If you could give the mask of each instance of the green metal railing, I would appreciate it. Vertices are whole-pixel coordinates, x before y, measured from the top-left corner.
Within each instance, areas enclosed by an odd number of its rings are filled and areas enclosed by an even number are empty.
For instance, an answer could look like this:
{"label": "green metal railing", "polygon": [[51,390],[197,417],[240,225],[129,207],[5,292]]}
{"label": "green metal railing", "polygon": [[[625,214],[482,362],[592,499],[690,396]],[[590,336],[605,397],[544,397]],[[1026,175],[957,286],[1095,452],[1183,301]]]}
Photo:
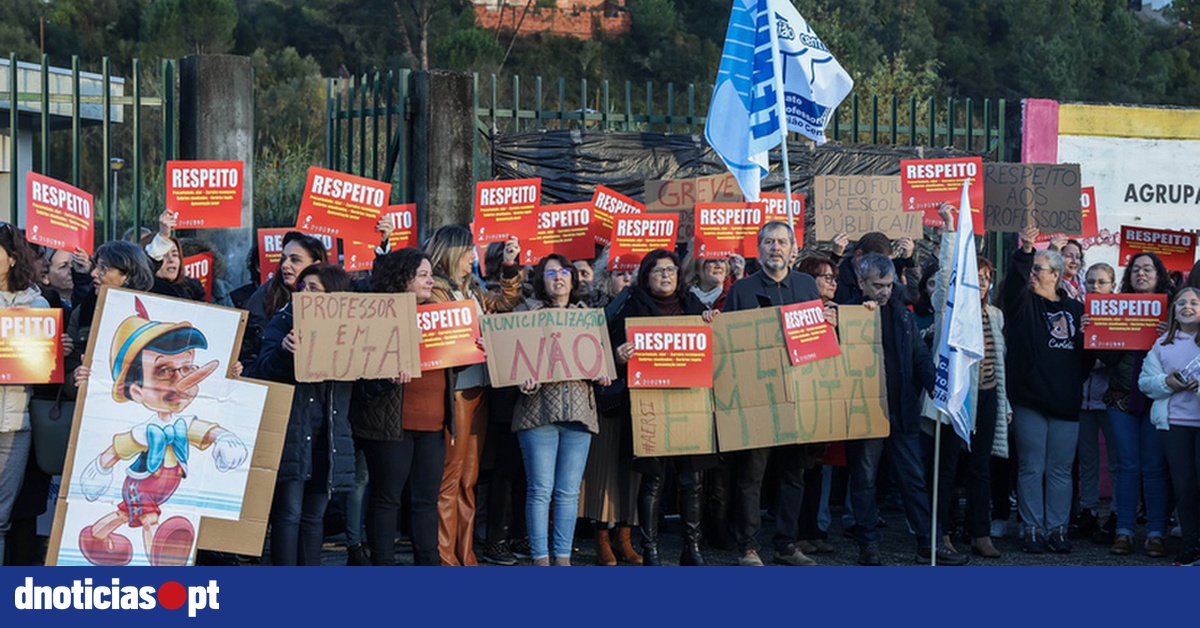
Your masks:
{"label": "green metal railing", "polygon": [[[128,226],[141,226],[147,204],[162,205],[162,190],[144,190],[147,171],[162,179],[167,160],[177,158],[177,111],[176,60],[161,61],[161,83],[158,96],[144,95],[141,60],[132,59],[129,80],[114,77],[110,57],[102,58],[99,75],[82,72],[79,56],[72,57],[70,70],[51,67],[48,55],[42,55],[39,64],[23,64],[13,52],[8,59],[8,78],[0,98],[7,98],[9,112],[8,123],[10,142],[10,201],[14,219],[22,214],[18,206],[23,172],[33,171],[65,181],[95,194],[97,211],[96,242],[119,238],[121,223],[111,167],[117,154],[129,155],[132,206]],[[155,154],[155,163],[149,165],[146,158],[146,122],[151,114],[161,118],[161,147]],[[27,164],[20,160],[21,138],[27,133],[34,133],[39,156]],[[35,90],[21,87],[21,73],[37,71],[40,83]],[[55,162],[52,155],[69,146],[69,163]],[[55,118],[69,118],[69,129],[56,130],[52,123]],[[66,79],[69,89],[53,89],[51,77]],[[37,117],[38,125],[33,129],[21,126],[21,118]],[[86,95],[82,87],[85,80],[94,83],[98,80],[101,86]],[[84,110],[98,106],[101,110],[99,116],[84,116]],[[114,137],[114,130],[127,121],[129,126]],[[99,126],[98,138],[85,127]],[[91,146],[96,143],[100,145],[98,160]],[[114,94],[114,84],[120,87],[119,93]],[[61,137],[69,133],[69,143]]]}

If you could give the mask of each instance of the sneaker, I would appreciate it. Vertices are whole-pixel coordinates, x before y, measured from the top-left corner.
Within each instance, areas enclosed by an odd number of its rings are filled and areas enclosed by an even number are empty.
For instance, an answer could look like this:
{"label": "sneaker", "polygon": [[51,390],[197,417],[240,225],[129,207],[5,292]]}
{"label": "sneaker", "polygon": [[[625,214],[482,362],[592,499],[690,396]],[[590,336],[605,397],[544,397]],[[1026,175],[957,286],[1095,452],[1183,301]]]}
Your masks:
{"label": "sneaker", "polygon": [[1115,539],[1110,549],[1110,553],[1117,555],[1130,555],[1133,551],[1133,538],[1129,535],[1122,534],[1116,535]]}
{"label": "sneaker", "polygon": [[1007,520],[992,520],[990,527],[990,536],[997,539],[1004,538],[1007,530]]}
{"label": "sneaker", "polygon": [[371,566],[372,564],[370,553],[366,545],[359,543],[348,548],[347,557],[347,566]]}
{"label": "sneaker", "polygon": [[509,544],[509,549],[516,558],[521,559],[531,559],[531,548],[527,537],[522,538],[514,541]]}
{"label": "sneaker", "polygon": [[793,566],[816,566],[817,562],[808,556],[797,546],[793,545],[780,552],[777,552],[774,557],[774,562],[777,564]]}
{"label": "sneaker", "polygon": [[1180,525],[1173,525],[1170,530],[1169,533],[1172,538],[1182,539],[1182,534],[1182,530]]}
{"label": "sneaker", "polygon": [[1077,516],[1072,518],[1068,530],[1068,537],[1074,539],[1079,539],[1090,538],[1100,527],[1099,520],[1091,509],[1082,509]]}
{"label": "sneaker", "polygon": [[1175,557],[1174,562],[1174,566],[1191,566],[1200,561],[1200,546],[1193,546]]}
{"label": "sneaker", "polygon": [[742,553],[737,564],[740,566],[761,567],[765,565],[755,550],[747,550]]}
{"label": "sneaker", "polygon": [[1104,524],[1092,536],[1092,541],[1097,544],[1106,545],[1110,545],[1115,542],[1116,532],[1116,513],[1110,513]]}
{"label": "sneaker", "polygon": [[[959,566],[966,565],[969,561],[969,557],[956,551],[953,547],[949,547],[945,545],[942,545],[937,548],[934,564],[946,566]],[[918,548],[914,562],[921,564],[928,564],[930,561],[930,549],[926,544]]]}
{"label": "sneaker", "polygon": [[1031,528],[1026,529],[1025,539],[1022,548],[1023,552],[1031,554],[1042,554],[1045,550],[1045,538],[1037,528]]}
{"label": "sneaker", "polygon": [[1167,548],[1164,537],[1159,536],[1147,537],[1144,548],[1147,556],[1155,558],[1165,558],[1168,554]]}
{"label": "sneaker", "polygon": [[484,548],[482,555],[482,560],[487,563],[495,565],[508,566],[517,565],[518,559],[509,548],[507,541],[502,540]]}
{"label": "sneaker", "polygon": [[1046,543],[1049,550],[1054,553],[1063,554],[1069,554],[1072,550],[1072,546],[1067,537],[1067,533],[1063,526],[1052,531],[1048,538]]}
{"label": "sneaker", "polygon": [[869,544],[861,546],[859,554],[858,563],[864,566],[882,566],[882,560],[881,553],[878,544]]}

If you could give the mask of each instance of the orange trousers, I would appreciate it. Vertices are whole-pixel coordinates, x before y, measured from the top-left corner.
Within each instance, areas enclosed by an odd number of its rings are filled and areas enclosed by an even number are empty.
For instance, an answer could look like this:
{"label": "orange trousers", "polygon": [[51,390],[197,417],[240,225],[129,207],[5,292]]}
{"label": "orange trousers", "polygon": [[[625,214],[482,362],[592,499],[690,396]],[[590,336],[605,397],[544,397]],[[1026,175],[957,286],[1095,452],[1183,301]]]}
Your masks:
{"label": "orange trousers", "polygon": [[475,523],[475,488],[480,472],[480,463],[488,425],[487,410],[482,387],[454,392],[456,435],[451,444],[448,431],[445,463],[438,504],[439,524],[439,552],[442,564],[449,566],[474,566],[478,564],[473,549],[473,538]]}

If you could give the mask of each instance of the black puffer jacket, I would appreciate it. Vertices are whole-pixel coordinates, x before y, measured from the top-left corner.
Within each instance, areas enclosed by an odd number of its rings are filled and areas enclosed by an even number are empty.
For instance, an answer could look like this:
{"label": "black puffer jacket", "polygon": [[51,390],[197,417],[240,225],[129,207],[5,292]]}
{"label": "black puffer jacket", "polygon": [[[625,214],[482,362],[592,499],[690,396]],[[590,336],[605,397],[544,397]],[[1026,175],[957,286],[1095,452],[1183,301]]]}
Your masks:
{"label": "black puffer jacket", "polygon": [[[381,441],[398,441],[404,439],[402,419],[405,385],[393,383],[389,380],[359,380],[354,386],[351,414],[351,422],[354,438]],[[455,405],[453,396],[457,380],[457,369],[440,369],[433,371],[424,372],[423,377],[445,376],[447,380],[445,403],[445,419],[444,424],[451,437],[455,437]]]}

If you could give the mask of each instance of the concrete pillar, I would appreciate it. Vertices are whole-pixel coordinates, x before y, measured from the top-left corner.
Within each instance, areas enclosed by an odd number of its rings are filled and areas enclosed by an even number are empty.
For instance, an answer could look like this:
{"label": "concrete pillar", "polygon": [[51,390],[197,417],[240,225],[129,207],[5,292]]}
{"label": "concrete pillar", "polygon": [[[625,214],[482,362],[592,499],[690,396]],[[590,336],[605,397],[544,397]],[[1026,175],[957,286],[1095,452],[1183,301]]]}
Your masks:
{"label": "concrete pillar", "polygon": [[249,57],[229,55],[193,55],[183,59],[179,65],[180,89],[179,96],[180,158],[186,160],[239,160],[244,162],[244,189],[241,228],[206,230],[202,235],[225,258],[229,288],[234,289],[256,278],[249,277],[245,261],[254,241],[253,203],[255,119],[254,108],[253,72]]}
{"label": "concrete pillar", "polygon": [[417,205],[420,239],[424,240],[431,231],[442,225],[454,223],[466,225],[472,220],[474,187],[473,153],[474,149],[475,115],[473,97],[473,83],[471,75],[444,71],[422,71],[414,73],[412,90],[414,111],[410,170],[414,200]]}

